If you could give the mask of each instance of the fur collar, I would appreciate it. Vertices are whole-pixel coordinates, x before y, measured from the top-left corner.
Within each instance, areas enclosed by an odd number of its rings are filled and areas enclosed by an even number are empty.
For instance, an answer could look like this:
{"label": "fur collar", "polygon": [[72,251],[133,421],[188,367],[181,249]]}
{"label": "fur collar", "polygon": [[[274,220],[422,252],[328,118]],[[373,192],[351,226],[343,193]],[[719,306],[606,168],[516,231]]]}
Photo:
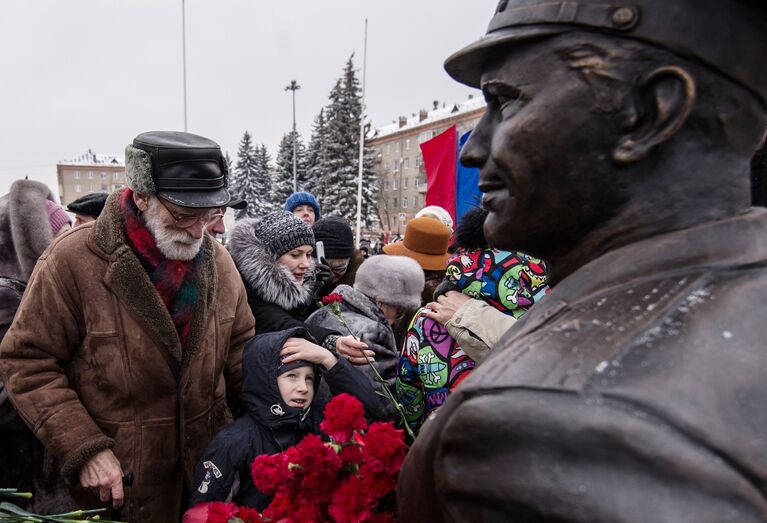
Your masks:
{"label": "fur collar", "polygon": [[39,258],[51,242],[53,238],[45,204],[46,199],[53,201],[53,197],[47,186],[39,182],[27,180],[18,180],[12,184],[9,194],[0,199],[0,269],[1,275],[27,282]]}
{"label": "fur collar", "polygon": [[169,363],[178,377],[180,371],[186,368],[194,355],[200,350],[209,316],[213,309],[218,277],[216,269],[214,241],[207,234],[203,243],[204,254],[200,266],[199,286],[201,298],[194,312],[190,332],[183,350],[172,319],[155,288],[127,241],[119,202],[124,189],[113,192],[108,198],[103,211],[93,227],[89,239],[92,250],[111,261],[104,279],[124,307],[147,327],[147,331],[157,344],[165,349]]}
{"label": "fur collar", "polygon": [[254,229],[257,219],[245,219],[236,223],[231,232],[227,247],[247,288],[254,291],[258,297],[268,303],[274,304],[287,311],[309,304],[313,298],[313,291],[315,284],[314,270],[316,265],[313,260],[302,285],[298,283],[288,269],[279,263],[274,255],[260,239],[255,236]]}

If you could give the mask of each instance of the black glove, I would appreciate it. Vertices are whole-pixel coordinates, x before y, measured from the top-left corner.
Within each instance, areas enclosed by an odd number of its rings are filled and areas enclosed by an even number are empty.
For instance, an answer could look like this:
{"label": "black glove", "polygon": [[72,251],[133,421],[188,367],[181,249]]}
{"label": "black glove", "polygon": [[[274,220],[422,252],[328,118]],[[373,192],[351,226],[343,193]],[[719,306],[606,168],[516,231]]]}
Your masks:
{"label": "black glove", "polygon": [[316,264],[315,275],[315,279],[316,281],[314,295],[318,299],[328,294],[332,291],[333,287],[332,279],[333,275],[332,270],[324,257]]}

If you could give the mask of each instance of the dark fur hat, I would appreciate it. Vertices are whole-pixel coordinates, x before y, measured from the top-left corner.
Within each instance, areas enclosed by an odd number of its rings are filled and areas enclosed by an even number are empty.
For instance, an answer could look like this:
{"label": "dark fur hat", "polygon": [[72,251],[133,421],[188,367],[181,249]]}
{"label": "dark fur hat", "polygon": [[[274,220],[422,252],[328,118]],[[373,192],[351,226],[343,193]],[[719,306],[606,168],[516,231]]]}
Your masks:
{"label": "dark fur hat", "polygon": [[487,210],[481,207],[474,207],[468,211],[461,217],[455,232],[453,244],[450,251],[454,251],[458,248],[466,250],[485,248],[488,243],[484,235],[483,228],[484,222],[488,214]]}
{"label": "dark fur hat", "polygon": [[28,280],[39,257],[52,241],[53,237],[45,202],[54,199],[48,187],[44,183],[28,180],[17,180],[12,185],[9,193],[0,199],[0,275],[23,281]]}

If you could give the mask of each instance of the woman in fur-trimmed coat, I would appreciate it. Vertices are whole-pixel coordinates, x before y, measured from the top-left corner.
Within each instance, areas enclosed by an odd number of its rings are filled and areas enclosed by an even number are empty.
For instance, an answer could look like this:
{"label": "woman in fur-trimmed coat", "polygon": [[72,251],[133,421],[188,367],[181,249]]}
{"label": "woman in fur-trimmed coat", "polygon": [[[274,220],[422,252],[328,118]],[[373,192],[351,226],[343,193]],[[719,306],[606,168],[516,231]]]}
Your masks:
{"label": "woman in fur-trimmed coat", "polygon": [[303,323],[314,308],[315,263],[311,256],[315,246],[312,228],[291,213],[284,211],[276,211],[258,219],[239,220],[232,230],[227,247],[240,273],[247,291],[249,304],[256,319],[256,334],[271,332],[297,327],[305,327],[319,344],[330,350],[345,354],[367,348],[350,336],[342,336],[340,331],[319,326],[308,326]]}

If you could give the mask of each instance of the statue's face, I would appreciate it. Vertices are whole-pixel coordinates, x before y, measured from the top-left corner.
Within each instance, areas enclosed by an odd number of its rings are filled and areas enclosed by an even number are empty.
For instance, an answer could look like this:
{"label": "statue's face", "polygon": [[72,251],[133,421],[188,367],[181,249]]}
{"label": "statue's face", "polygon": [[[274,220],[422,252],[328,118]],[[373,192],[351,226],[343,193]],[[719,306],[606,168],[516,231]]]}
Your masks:
{"label": "statue's face", "polygon": [[612,149],[619,134],[614,116],[598,109],[594,92],[582,72],[560,57],[568,42],[558,37],[510,49],[500,49],[498,58],[487,67],[482,75],[481,86],[487,102],[487,110],[462,152],[462,163],[480,168],[480,188],[484,193],[483,204],[490,212],[484,226],[486,237],[495,247],[524,250],[542,257],[552,257],[567,251],[587,232],[617,208],[620,179],[612,162]]}

